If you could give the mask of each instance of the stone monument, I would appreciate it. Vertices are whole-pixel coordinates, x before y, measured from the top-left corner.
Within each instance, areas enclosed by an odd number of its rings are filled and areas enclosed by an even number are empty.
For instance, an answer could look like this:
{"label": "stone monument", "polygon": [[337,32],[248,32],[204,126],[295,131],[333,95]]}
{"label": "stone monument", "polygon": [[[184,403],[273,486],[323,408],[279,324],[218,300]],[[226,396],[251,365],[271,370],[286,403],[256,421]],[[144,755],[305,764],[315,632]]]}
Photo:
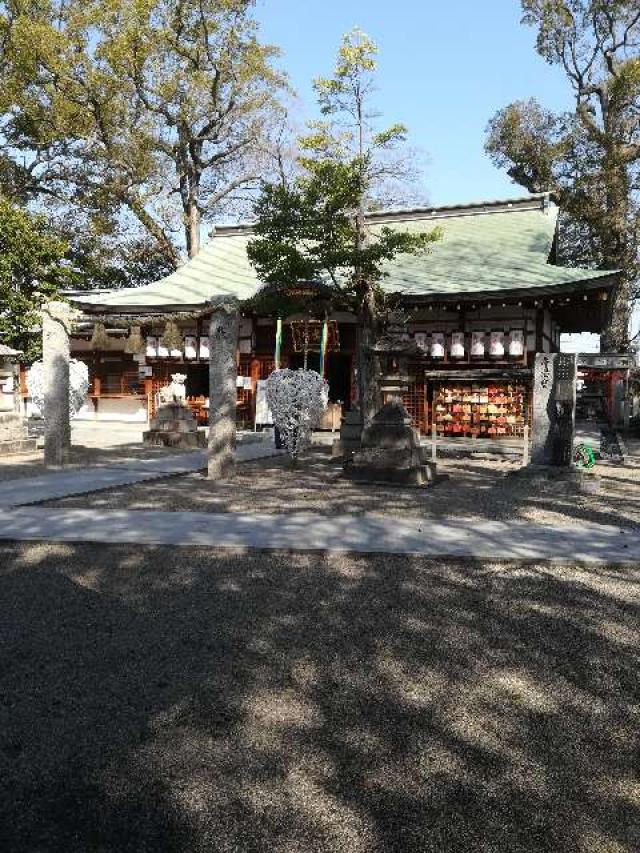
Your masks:
{"label": "stone monument", "polygon": [[151,421],[149,430],[143,433],[143,442],[148,445],[187,449],[202,447],[206,446],[206,438],[204,433],[198,430],[195,416],[191,410],[186,404],[186,396],[184,383],[186,378],[185,374],[173,374],[171,384],[159,392],[161,403],[156,414]]}
{"label": "stone monument", "polygon": [[49,301],[42,306],[43,365],[44,386],[43,391],[43,415],[45,423],[44,458],[45,465],[52,467],[63,467],[67,462],[71,443],[69,397],[69,368],[70,352],[69,337],[75,313],[69,304],[57,301]]}
{"label": "stone monument", "polygon": [[234,297],[220,297],[212,302],[212,311],[209,322],[209,395],[210,399],[207,474],[209,479],[218,479],[231,475],[235,466],[236,456],[236,416],[237,394],[236,386],[237,372],[236,354],[239,319],[239,301]]}
{"label": "stone monument", "polygon": [[6,455],[36,451],[36,438],[29,438],[26,423],[20,412],[19,383],[19,376],[15,358],[22,353],[0,343],[0,455]]}
{"label": "stone monument", "polygon": [[360,447],[344,458],[343,469],[345,477],[358,481],[386,483],[409,486],[425,486],[435,482],[436,464],[426,461],[426,449],[421,448],[418,433],[411,425],[409,414],[400,401],[393,400],[382,407],[362,433]]}
{"label": "stone monument", "polygon": [[533,465],[569,468],[572,464],[575,422],[577,358],[575,354],[556,353],[552,354],[540,353],[536,355],[534,378],[532,435],[531,440],[531,461]]}

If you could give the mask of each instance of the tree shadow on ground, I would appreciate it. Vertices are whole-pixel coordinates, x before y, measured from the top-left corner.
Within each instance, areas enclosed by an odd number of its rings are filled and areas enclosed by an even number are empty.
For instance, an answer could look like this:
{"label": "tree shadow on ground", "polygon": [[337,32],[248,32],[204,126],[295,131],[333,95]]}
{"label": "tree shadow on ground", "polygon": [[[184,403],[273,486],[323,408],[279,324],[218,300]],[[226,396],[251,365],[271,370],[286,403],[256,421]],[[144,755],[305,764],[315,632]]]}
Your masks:
{"label": "tree shadow on ground", "polygon": [[3,651],[0,679],[0,848],[8,853],[63,851],[90,853],[124,851],[355,851],[577,851],[633,851],[640,833],[640,784],[637,771],[640,568],[596,570],[435,561],[411,557],[268,553],[219,553],[191,548],[26,545],[0,545],[0,635]]}
{"label": "tree shadow on ground", "polygon": [[74,497],[44,504],[50,506],[91,506],[96,508],[150,510],[182,510],[202,512],[273,513],[310,512],[332,515],[361,515],[367,513],[428,518],[480,518],[490,520],[522,519],[547,523],[574,524],[584,521],[621,526],[640,525],[640,482],[632,469],[602,469],[602,495],[579,495],[575,486],[558,480],[542,483],[539,478],[518,474],[519,463],[491,458],[449,457],[439,461],[439,470],[449,478],[433,487],[420,489],[355,483],[342,477],[341,459],[332,459],[327,449],[315,447],[307,453],[294,469],[284,457],[264,459],[238,465],[235,476],[230,480],[212,481],[198,473],[157,481],[151,490],[147,484],[107,490],[86,497]]}

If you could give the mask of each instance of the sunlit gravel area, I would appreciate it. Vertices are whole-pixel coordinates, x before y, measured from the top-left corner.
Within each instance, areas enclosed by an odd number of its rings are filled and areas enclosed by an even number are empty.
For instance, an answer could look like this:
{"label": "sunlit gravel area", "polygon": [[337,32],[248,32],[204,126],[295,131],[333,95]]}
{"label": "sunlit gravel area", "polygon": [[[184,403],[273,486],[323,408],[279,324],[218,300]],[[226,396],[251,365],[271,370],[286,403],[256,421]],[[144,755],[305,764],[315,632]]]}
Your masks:
{"label": "sunlit gravel area", "polygon": [[343,477],[340,460],[331,458],[329,449],[315,447],[294,468],[284,456],[238,465],[234,478],[220,483],[208,481],[202,472],[48,502],[46,506],[176,511],[269,513],[308,512],[335,515],[365,513],[432,518],[461,517],[484,519],[526,519],[540,523],[576,525],[586,520],[625,527],[640,525],[640,469],[601,465],[595,470],[600,482],[600,493],[596,495],[579,494],[571,484],[558,481],[544,482],[519,473],[521,463],[496,456],[444,457],[438,461],[438,471],[445,478],[433,487],[418,489],[353,483]]}
{"label": "sunlit gravel area", "polygon": [[187,548],[2,544],[0,550],[2,665],[0,669],[0,849],[5,853],[137,853],[141,851],[277,853],[434,853],[470,851],[522,853],[632,853],[640,836],[639,730],[640,568],[548,566],[432,561],[413,557],[225,552]]}

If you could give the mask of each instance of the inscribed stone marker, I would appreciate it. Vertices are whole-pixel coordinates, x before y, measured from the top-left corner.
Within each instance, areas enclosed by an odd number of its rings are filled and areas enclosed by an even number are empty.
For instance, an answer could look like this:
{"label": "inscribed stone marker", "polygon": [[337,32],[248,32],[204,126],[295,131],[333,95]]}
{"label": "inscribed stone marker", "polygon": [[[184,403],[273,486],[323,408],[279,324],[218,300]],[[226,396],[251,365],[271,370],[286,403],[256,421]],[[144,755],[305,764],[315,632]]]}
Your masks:
{"label": "inscribed stone marker", "polygon": [[558,353],[552,354],[540,353],[536,355],[534,378],[533,403],[532,446],[531,460],[533,464],[557,466],[569,466],[572,461],[575,419],[577,355]]}

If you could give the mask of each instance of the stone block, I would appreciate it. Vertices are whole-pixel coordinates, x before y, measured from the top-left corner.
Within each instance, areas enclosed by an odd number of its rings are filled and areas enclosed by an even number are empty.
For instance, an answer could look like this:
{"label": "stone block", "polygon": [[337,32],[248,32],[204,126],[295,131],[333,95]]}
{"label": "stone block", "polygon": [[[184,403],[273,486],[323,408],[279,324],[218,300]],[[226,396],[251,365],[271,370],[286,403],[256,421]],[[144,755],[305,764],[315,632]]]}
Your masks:
{"label": "stone block", "polygon": [[188,433],[171,431],[148,430],[143,433],[143,443],[152,446],[160,446],[184,449],[192,449],[206,446],[206,435],[201,431]]}
{"label": "stone block", "polygon": [[21,454],[35,452],[37,449],[37,440],[34,438],[23,438],[14,440],[0,441],[0,455],[4,456],[7,455]]}
{"label": "stone block", "polygon": [[143,434],[143,442],[148,445],[181,448],[193,448],[206,446],[206,436],[198,430],[196,421],[192,411],[186,406],[178,402],[172,402],[160,406],[155,416],[150,423],[150,429]]}

